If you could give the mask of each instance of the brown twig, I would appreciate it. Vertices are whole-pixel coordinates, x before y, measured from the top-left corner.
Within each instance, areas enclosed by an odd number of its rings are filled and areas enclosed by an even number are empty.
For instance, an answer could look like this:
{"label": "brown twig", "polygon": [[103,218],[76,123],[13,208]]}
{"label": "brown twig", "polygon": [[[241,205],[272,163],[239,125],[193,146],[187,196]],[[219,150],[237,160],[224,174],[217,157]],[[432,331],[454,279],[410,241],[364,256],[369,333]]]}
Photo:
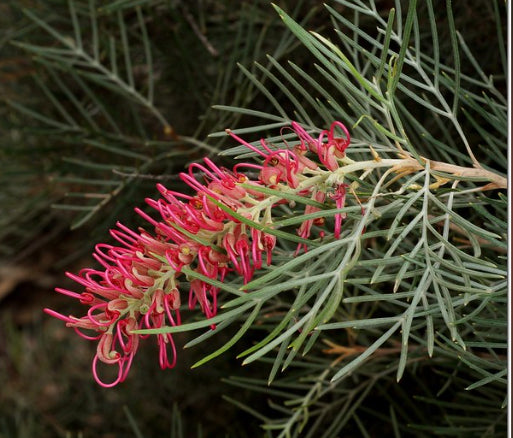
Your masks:
{"label": "brown twig", "polygon": [[[429,161],[430,170],[441,172],[455,176],[451,179],[458,179],[458,177],[469,178],[481,178],[491,182],[479,189],[482,191],[496,189],[507,189],[507,179],[504,177],[486,169],[482,168],[468,167],[464,167],[453,164],[430,160],[423,158],[427,161]],[[400,172],[404,172],[407,166],[412,171],[422,170],[423,166],[416,160],[412,158],[405,158],[409,162],[406,166],[404,162],[400,166]]]}
{"label": "brown twig", "polygon": [[185,3],[180,0],[180,5],[185,18],[189,24],[196,35],[207,50],[212,56],[217,57],[219,54],[218,50],[210,43],[203,32],[199,28],[193,16],[190,12]]}

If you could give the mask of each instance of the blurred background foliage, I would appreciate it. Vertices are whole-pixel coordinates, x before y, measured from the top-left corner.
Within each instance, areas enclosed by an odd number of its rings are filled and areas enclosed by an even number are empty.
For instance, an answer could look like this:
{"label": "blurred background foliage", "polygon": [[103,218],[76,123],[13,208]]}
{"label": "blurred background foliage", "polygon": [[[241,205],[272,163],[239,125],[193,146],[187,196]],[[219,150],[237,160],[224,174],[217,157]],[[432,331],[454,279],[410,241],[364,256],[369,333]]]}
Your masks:
{"label": "blurred background foliage", "polygon": [[[207,155],[229,161],[218,153],[230,147],[224,136],[208,136],[228,128],[252,129],[256,117],[273,111],[262,85],[284,106],[286,113],[293,113],[295,106],[267,72],[277,72],[276,63],[291,60],[311,78],[324,80],[314,57],[284,25],[268,0],[184,0],[8,0],[0,3],[0,385],[0,437],[60,436],[65,437],[163,436],[180,437],[204,436],[265,437],[258,424],[271,423],[277,410],[285,419],[295,415],[296,399],[304,400],[303,386],[317,367],[321,371],[327,361],[313,357],[276,379],[272,388],[267,387],[265,366],[251,366],[250,377],[240,369],[240,362],[228,356],[190,372],[190,365],[202,357],[201,347],[180,353],[178,369],[163,373],[158,369],[151,346],[144,346],[128,382],[112,391],[96,387],[88,369],[93,347],[67,333],[60,322],[44,319],[40,308],[53,305],[71,312],[68,302],[53,295],[53,286],[63,284],[63,270],[76,270],[91,263],[89,253],[96,242],[103,241],[116,220],[135,226],[133,208],[154,195],[158,180],[175,189],[181,188],[177,175],[190,162]],[[505,394],[499,389],[485,386],[475,413],[468,410],[475,400],[460,390],[477,381],[471,376],[456,376],[449,363],[434,357],[439,366],[434,373],[428,360],[413,372],[409,369],[399,385],[395,383],[395,369],[383,373],[379,359],[351,384],[343,385],[316,405],[313,417],[331,424],[334,432],[347,423],[345,436],[432,436],[434,417],[456,429],[441,428],[435,433],[459,436],[499,436],[505,429],[505,412],[498,410]],[[493,89],[506,99],[506,16],[504,3],[481,0],[468,4],[460,1],[452,5],[454,24],[482,70],[482,83],[493,74]],[[500,124],[481,115],[466,118],[465,132],[480,145],[476,152],[481,163],[506,173],[504,132],[496,132]],[[330,16],[320,2],[285,0],[274,2],[306,28],[334,36]],[[453,132],[414,101],[404,110],[412,114],[411,132],[422,126],[434,138],[450,138]],[[445,7],[435,9],[440,57],[446,65],[454,65],[449,18]],[[466,58],[461,64],[461,76],[467,75],[466,90],[481,93],[481,84],[473,81],[476,66]],[[453,152],[431,149],[429,155],[465,164],[464,154],[455,143]],[[391,7],[407,9],[408,2],[376,1],[376,8],[386,20]],[[493,419],[456,434],[463,416]],[[429,35],[430,17],[419,0],[418,27]],[[333,10],[351,20],[354,16],[343,2],[332,2]],[[374,31],[374,22],[362,15],[358,24],[363,34]],[[434,56],[431,37],[420,35],[426,56]],[[500,338],[505,326],[490,327],[483,322],[491,337]],[[229,333],[212,338],[209,352],[229,338]],[[258,128],[265,132],[283,124],[278,121]],[[372,48],[363,37],[358,38],[361,48]],[[501,202],[490,198],[490,212],[495,204],[500,211]],[[246,112],[226,111],[227,107],[250,109]],[[439,383],[457,381],[456,389]],[[338,86],[325,84],[328,94]],[[252,340],[250,335],[243,342],[249,346]],[[322,114],[313,123],[323,123]]]}

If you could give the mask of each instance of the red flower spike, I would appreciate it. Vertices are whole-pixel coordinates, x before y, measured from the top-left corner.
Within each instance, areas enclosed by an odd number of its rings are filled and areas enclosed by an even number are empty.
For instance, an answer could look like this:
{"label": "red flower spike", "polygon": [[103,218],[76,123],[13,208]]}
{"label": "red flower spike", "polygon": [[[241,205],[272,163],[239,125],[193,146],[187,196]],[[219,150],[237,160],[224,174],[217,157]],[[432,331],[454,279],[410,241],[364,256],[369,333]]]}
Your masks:
{"label": "red flower spike", "polygon": [[[103,243],[96,245],[93,256],[101,266],[99,270],[87,268],[76,274],[66,274],[83,288],[80,293],[58,288],[57,292],[76,299],[87,308],[83,317],[66,316],[49,309],[44,309],[47,314],[61,320],[85,339],[99,341],[92,365],[94,379],[103,387],[112,387],[126,379],[141,339],[145,339],[150,335],[136,335],[134,330],[144,328],[158,328],[181,325],[181,299],[180,282],[185,267],[210,279],[222,282],[229,273],[241,276],[245,285],[263,265],[264,257],[267,265],[271,264],[277,237],[239,221],[221,208],[221,204],[253,222],[268,227],[272,226],[274,206],[292,202],[287,194],[311,199],[323,205],[328,197],[341,209],[345,203],[347,185],[337,181],[333,188],[326,183],[328,176],[338,168],[350,141],[349,132],[341,122],[333,122],[328,131],[322,131],[316,139],[295,121],[290,126],[300,142],[291,146],[285,141],[285,149],[272,148],[263,138],[257,148],[228,130],[228,135],[257,154],[260,163],[238,163],[231,170],[217,166],[211,159],[205,158],[202,163],[194,163],[179,176],[195,192],[190,195],[170,190],[159,183],[160,200],[147,199],[146,203],[160,217],[156,219],[137,207],[135,211],[154,228],[149,231],[142,228],[135,231],[119,223],[110,233],[118,246]],[[188,306],[192,310],[198,305],[207,319],[216,315],[219,288],[196,278],[188,278],[190,284]],[[158,334],[157,338],[160,368],[173,368],[176,363],[176,348],[171,334]],[[106,383],[101,379],[97,370],[99,363],[117,366],[117,374],[112,382]],[[324,218],[306,220],[298,228],[298,235],[308,240],[313,225],[324,225]],[[340,237],[344,214],[336,214],[334,220],[334,238]],[[310,177],[326,176],[322,184],[308,182]],[[305,215],[318,211],[321,207],[306,205]],[[272,195],[259,191],[259,186],[274,189]],[[321,240],[327,234],[324,230],[319,233]],[[283,199],[275,194],[280,191],[284,193]],[[297,248],[307,250],[306,243]]]}

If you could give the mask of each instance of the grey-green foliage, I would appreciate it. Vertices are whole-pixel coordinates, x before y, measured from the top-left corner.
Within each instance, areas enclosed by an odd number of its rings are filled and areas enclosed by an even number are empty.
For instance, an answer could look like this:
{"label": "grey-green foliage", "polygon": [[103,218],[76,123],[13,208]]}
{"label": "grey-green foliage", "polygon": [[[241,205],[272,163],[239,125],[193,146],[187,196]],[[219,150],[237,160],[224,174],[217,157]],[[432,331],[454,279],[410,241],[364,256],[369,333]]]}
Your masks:
{"label": "grey-green foliage", "polygon": [[[222,311],[215,319],[221,329],[243,318],[245,322],[227,345],[208,356],[201,364],[223,353],[253,327],[259,341],[238,355],[246,365],[256,361],[269,366],[268,380],[235,377],[230,383],[265,394],[275,414],[230,400],[257,417],[269,436],[339,437],[346,426],[366,437],[385,431],[391,436],[495,436],[505,431],[507,324],[507,199],[505,195],[507,140],[507,102],[502,90],[507,72],[499,71],[495,77],[477,60],[457,29],[451,1],[445,2],[442,14],[432,1],[395,2],[395,8],[383,15],[372,1],[335,1],[326,6],[334,32],[311,33],[279,8],[275,7],[287,26],[309,51],[308,65],[315,64],[316,74],[306,71],[297,61],[279,62],[269,55],[270,66],[255,65],[266,79],[265,83],[245,67],[241,69],[267,99],[271,110],[256,111],[250,107],[218,106],[220,110],[251,116],[255,123],[236,132],[247,137],[265,136],[278,147],[285,139],[273,129],[297,120],[314,133],[338,119],[347,124],[354,138],[346,154],[356,161],[370,163],[367,170],[349,165],[346,177],[355,189],[343,212],[347,214],[340,239],[314,243],[311,250],[294,258],[294,228],[281,236],[281,252],[277,264],[245,286],[249,293],[241,295],[234,283],[221,286],[227,292]],[[426,158],[454,165],[491,170],[502,183],[483,193],[487,178],[463,178],[455,172],[438,172]],[[410,155],[422,164],[423,170],[402,173],[377,166],[376,161]],[[500,54],[505,54],[501,15],[504,5],[495,1],[492,11]],[[294,226],[306,219],[299,207],[283,208],[283,225]],[[180,332],[209,326],[202,321],[164,330]],[[245,159],[250,155],[241,145],[223,153]],[[211,329],[187,345],[192,346],[216,334]],[[468,416],[479,406],[482,414]],[[329,219],[336,210],[322,212]],[[428,405],[433,417],[422,412]],[[378,421],[378,429],[368,422]]]}

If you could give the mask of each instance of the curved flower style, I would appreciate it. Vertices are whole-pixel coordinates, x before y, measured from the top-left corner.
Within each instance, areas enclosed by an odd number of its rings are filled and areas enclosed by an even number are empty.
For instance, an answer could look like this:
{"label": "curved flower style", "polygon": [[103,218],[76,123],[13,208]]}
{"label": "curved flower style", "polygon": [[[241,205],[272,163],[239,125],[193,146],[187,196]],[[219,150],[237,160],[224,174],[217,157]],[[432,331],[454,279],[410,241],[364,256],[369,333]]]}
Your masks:
{"label": "curved flower style", "polygon": [[[83,287],[81,294],[60,288],[55,291],[77,299],[89,308],[83,317],[66,316],[47,308],[47,313],[62,320],[83,338],[98,341],[97,351],[93,361],[93,376],[101,386],[110,387],[125,380],[143,335],[133,332],[139,329],[181,325],[181,284],[185,279],[189,286],[188,306],[191,310],[198,304],[205,317],[210,318],[216,315],[218,287],[187,274],[192,271],[210,279],[222,282],[229,273],[240,275],[246,285],[263,263],[271,264],[276,237],[237,219],[241,217],[269,228],[273,222],[273,207],[286,201],[285,197],[266,194],[262,187],[310,198],[320,204],[331,198],[339,209],[344,206],[346,185],[336,179],[331,186],[327,183],[329,175],[337,168],[350,141],[349,133],[342,123],[335,122],[315,139],[294,121],[291,126],[300,141],[297,145],[280,150],[260,139],[260,147],[255,147],[228,130],[230,136],[260,156],[261,163],[239,163],[231,170],[219,167],[209,159],[190,165],[188,172],[180,175],[183,181],[194,190],[193,196],[175,192],[159,184],[160,200],[146,199],[147,204],[158,212],[159,218],[155,219],[140,209],[134,209],[154,228],[150,231],[141,228],[135,232],[120,223],[110,233],[118,245],[98,244],[93,255],[103,270],[87,268],[68,276]],[[162,369],[175,367],[176,349],[171,334],[158,334],[159,362]],[[118,366],[118,375],[112,383],[103,383],[97,371],[98,362]],[[298,229],[299,237],[310,238],[313,225],[324,225],[324,218],[305,221]],[[258,180],[252,180],[239,170],[244,167],[259,170]],[[339,238],[343,216],[337,213],[334,223],[334,237]],[[322,210],[317,206],[306,205],[305,214]],[[305,156],[310,152],[317,155],[320,164]],[[336,137],[335,128],[340,128],[346,137]],[[298,250],[308,248],[300,244]],[[319,175],[324,176],[320,184]]]}

